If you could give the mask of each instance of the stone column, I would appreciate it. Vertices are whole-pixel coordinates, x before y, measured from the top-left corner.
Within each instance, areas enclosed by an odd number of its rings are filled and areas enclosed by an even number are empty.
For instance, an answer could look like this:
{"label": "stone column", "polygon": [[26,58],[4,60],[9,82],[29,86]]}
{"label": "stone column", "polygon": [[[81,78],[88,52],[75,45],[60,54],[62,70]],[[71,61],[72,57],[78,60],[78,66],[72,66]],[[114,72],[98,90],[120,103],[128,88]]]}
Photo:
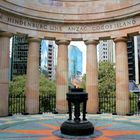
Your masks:
{"label": "stone column", "polygon": [[68,49],[69,41],[63,40],[61,40],[57,42],[58,46],[58,53],[57,64],[56,81],[56,111],[59,113],[66,113],[68,111],[68,107],[66,98],[66,94],[68,91]]}
{"label": "stone column", "polygon": [[33,114],[39,113],[39,53],[40,43],[40,39],[34,38],[29,38],[29,48],[28,52],[27,67],[27,73],[26,77],[27,75],[26,82],[26,92],[25,90],[26,98],[26,113]]}
{"label": "stone column", "polygon": [[97,56],[97,50],[96,52],[97,44],[98,42],[94,40],[88,41],[85,42],[85,43],[87,46],[87,58],[86,62],[87,60],[86,69],[86,91],[88,94],[87,111],[89,113],[95,113],[95,115],[98,111],[99,105],[98,88],[98,73]]}
{"label": "stone column", "polygon": [[127,39],[122,37],[120,38],[118,38],[114,39],[114,40],[116,47],[116,113],[120,115],[127,115],[125,114],[129,113],[130,108],[129,99],[129,90],[128,86],[129,82],[128,73],[128,64],[127,47]]}
{"label": "stone column", "polygon": [[9,55],[10,38],[12,34],[7,32],[1,32],[0,35],[0,116],[7,116],[8,114],[8,103],[9,87]]}

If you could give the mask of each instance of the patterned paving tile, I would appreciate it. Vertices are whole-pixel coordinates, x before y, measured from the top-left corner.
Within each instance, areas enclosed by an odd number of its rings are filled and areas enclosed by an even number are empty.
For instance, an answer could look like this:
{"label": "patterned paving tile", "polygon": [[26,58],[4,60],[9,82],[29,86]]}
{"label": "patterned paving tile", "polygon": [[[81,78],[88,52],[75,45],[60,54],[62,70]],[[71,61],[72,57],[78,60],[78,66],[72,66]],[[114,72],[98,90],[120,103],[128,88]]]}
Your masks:
{"label": "patterned paving tile", "polygon": [[[25,116],[15,115],[11,117],[4,118],[0,118],[0,136],[0,140],[5,140],[3,139],[10,140],[69,140],[73,139],[78,140],[133,140],[140,140],[140,117],[130,116],[116,116],[118,115],[112,116],[111,114],[91,115],[87,115],[87,118],[94,124],[95,130],[94,134],[89,136],[81,137],[77,137],[64,135],[60,133],[60,127],[63,121],[67,119],[69,115],[59,114],[56,115],[52,114],[43,114],[41,115],[31,115]],[[5,126],[6,127],[1,127],[1,126]]]}

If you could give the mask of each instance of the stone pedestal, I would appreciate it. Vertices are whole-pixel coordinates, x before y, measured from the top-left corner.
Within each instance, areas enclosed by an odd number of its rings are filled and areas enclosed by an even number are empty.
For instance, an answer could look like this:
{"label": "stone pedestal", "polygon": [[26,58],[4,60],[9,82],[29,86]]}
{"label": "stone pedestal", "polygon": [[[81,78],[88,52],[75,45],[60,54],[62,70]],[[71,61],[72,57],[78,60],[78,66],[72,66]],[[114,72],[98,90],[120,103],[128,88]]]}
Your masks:
{"label": "stone pedestal", "polygon": [[116,47],[116,113],[119,115],[127,115],[125,114],[129,113],[130,108],[129,97],[129,90],[128,86],[129,82],[128,73],[128,64],[127,47],[127,39],[125,38],[117,38],[114,40]]}
{"label": "stone pedestal", "polygon": [[87,46],[87,56],[86,77],[86,92],[88,93],[88,97],[89,99],[87,103],[87,112],[90,113],[95,113],[95,115],[98,111],[99,102],[98,91],[98,74],[97,57],[97,50],[96,52],[97,44],[98,42],[94,40],[90,40],[92,41],[87,41],[85,42]]}
{"label": "stone pedestal", "polygon": [[68,109],[66,100],[66,94],[68,91],[68,49],[69,41],[62,40],[55,43],[59,44],[58,45],[58,54],[57,63],[56,80],[56,111],[59,113],[66,113]]}
{"label": "stone pedestal", "polygon": [[10,38],[12,34],[6,32],[2,32],[1,34],[0,32],[0,116],[7,116],[8,114],[8,103],[9,87],[9,62],[10,64],[9,59],[9,53],[10,43],[9,45],[10,41]]}
{"label": "stone pedestal", "polygon": [[39,113],[39,52],[40,44],[40,40],[35,38],[30,38],[29,41],[28,60],[27,58],[27,69],[26,86],[26,113],[32,114],[36,114]]}

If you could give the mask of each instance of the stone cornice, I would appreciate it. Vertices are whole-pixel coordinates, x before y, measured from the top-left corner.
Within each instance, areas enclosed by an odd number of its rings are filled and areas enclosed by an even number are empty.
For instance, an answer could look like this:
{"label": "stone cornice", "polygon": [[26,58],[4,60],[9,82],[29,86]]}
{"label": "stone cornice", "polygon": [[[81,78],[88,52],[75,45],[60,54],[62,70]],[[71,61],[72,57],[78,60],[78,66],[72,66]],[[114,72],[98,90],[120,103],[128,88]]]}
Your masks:
{"label": "stone cornice", "polygon": [[119,38],[115,38],[114,41],[115,43],[120,42],[127,42],[127,38],[125,37],[117,37]]}
{"label": "stone cornice", "polygon": [[3,81],[0,81],[1,86],[3,83],[3,85],[8,84],[9,84],[9,81],[5,81],[7,80]]}
{"label": "stone cornice", "polygon": [[38,38],[29,37],[28,40],[29,44],[31,42],[38,42],[38,43],[42,40]]}
{"label": "stone cornice", "polygon": [[69,45],[70,41],[66,40],[57,40],[56,43],[58,45]]}
{"label": "stone cornice", "polygon": [[84,44],[89,45],[96,45],[100,42],[97,40],[88,40],[84,42],[86,43]]}
{"label": "stone cornice", "polygon": [[0,36],[3,37],[10,37],[8,38],[12,37],[13,34],[9,32],[0,32]]}

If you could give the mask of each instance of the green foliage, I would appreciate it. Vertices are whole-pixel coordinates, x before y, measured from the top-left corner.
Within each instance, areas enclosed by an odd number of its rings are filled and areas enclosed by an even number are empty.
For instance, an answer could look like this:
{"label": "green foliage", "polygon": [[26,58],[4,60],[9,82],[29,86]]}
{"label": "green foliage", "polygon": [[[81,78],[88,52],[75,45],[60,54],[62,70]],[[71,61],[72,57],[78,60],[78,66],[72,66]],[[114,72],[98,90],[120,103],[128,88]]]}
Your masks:
{"label": "green foliage", "polygon": [[55,96],[53,95],[44,95],[46,96],[42,95],[40,97],[40,105],[39,112],[54,112],[55,110],[55,102],[56,104]]}
{"label": "green foliage", "polygon": [[[100,62],[99,65],[98,78],[99,94],[102,95],[114,95],[115,93],[116,84],[115,83],[115,70],[113,66],[114,65],[109,62]],[[80,85],[80,88],[86,89],[86,75],[85,73],[82,79],[82,81]]]}
{"label": "green foliage", "polygon": [[131,114],[138,112],[138,101],[139,97],[138,94],[133,93],[129,93],[130,101],[130,113],[133,113]]}
{"label": "green foliage", "polygon": [[41,74],[40,77],[40,85],[39,89],[40,95],[40,112],[45,112],[54,111],[55,105],[55,100],[56,88],[55,81],[52,81],[46,78],[44,74]]}
{"label": "green foliage", "polygon": [[26,83],[25,75],[22,75],[18,76],[14,76],[12,81],[10,82],[9,89],[10,94],[19,95],[24,94],[25,90],[25,81]]}
{"label": "green foliage", "polygon": [[56,88],[55,81],[52,81],[48,79],[42,74],[41,73],[40,80],[40,85],[39,89],[40,95],[55,95],[56,93]]}
{"label": "green foliage", "polygon": [[[9,100],[9,113],[19,113],[24,112],[25,103],[25,99],[23,95],[25,94],[25,89],[26,77],[25,75],[22,75],[18,76],[14,76],[13,81],[10,82],[10,88],[9,86],[10,91]],[[55,97],[56,89],[55,82],[53,81],[48,80],[42,73],[40,76],[39,84],[40,100],[40,112],[53,111],[55,107]]]}
{"label": "green foliage", "polygon": [[[26,77],[25,75],[22,75],[18,76],[14,76],[12,81],[10,83],[10,88],[9,86],[10,94],[19,95],[23,94],[25,93],[25,89]],[[39,88],[40,95],[49,95],[47,94],[55,95],[56,91],[56,89],[55,82],[53,81],[51,81],[48,79],[42,74],[40,75]]]}
{"label": "green foliage", "polygon": [[25,95],[20,94],[22,95],[18,94],[19,95],[11,94],[10,94],[9,97],[9,109],[8,107],[9,114],[20,113],[24,113],[25,111]]}
{"label": "green foliage", "polygon": [[106,112],[110,113],[115,112],[116,105],[115,104],[115,87],[116,89],[115,80],[115,70],[113,66],[114,65],[109,62],[103,61],[99,63],[99,64],[98,81],[100,101],[100,112]]}
{"label": "green foliage", "polygon": [[[116,86],[115,81],[115,70],[113,64],[112,64],[109,62],[101,62],[99,63],[98,80],[99,96],[99,103],[100,107],[99,107],[101,112],[108,112],[110,113],[115,112],[116,105],[115,104],[116,100],[115,102],[115,90]],[[86,74],[85,74],[82,79],[82,81],[80,85],[81,88],[86,89]]]}
{"label": "green foliage", "polygon": [[115,70],[113,66],[114,65],[109,62],[100,62],[99,65],[99,73],[98,77],[99,81],[98,80],[99,84],[98,83],[99,87],[99,94],[102,95],[106,95],[110,94],[111,95],[115,94],[115,86],[116,88],[115,79]]}
{"label": "green foliage", "polygon": [[116,99],[115,95],[98,95],[101,97],[99,97],[100,111],[101,112],[109,113],[116,112]]}

